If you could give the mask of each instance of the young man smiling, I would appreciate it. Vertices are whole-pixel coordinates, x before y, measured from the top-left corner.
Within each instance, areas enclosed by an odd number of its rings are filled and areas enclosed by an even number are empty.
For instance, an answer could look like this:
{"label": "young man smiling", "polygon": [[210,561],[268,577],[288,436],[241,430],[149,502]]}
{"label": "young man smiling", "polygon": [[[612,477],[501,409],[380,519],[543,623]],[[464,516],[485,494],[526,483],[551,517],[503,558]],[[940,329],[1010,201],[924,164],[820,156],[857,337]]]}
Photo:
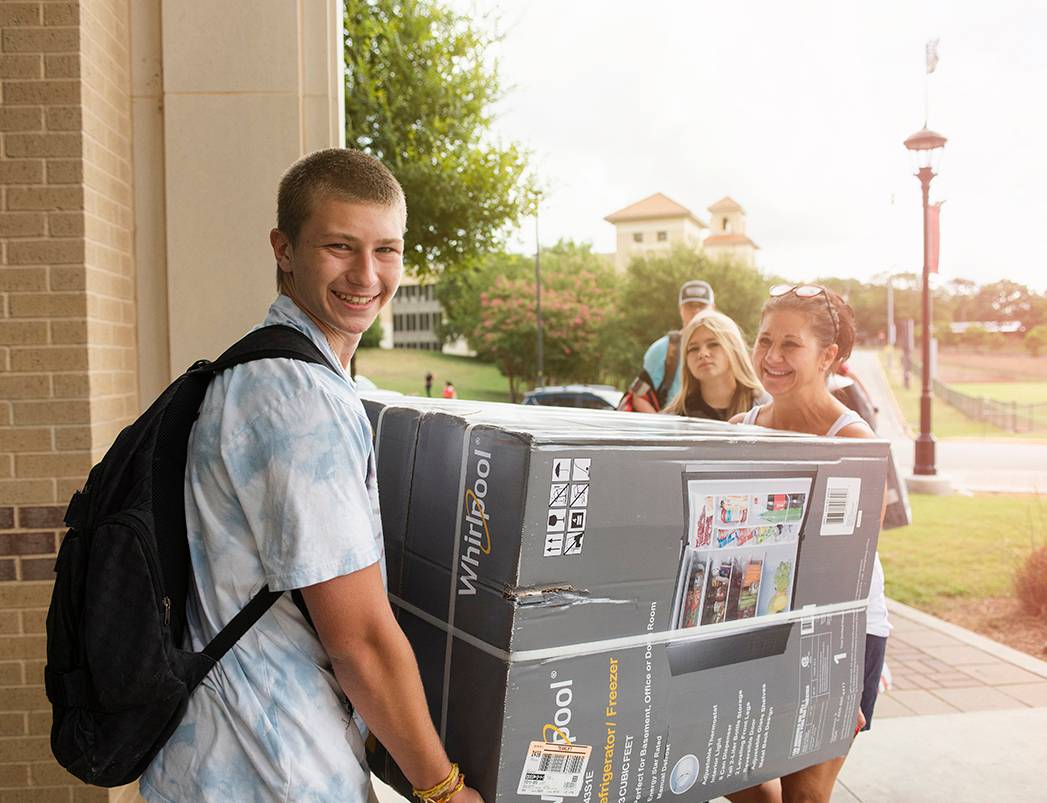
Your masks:
{"label": "young man smiling", "polygon": [[315,629],[285,594],[212,670],[191,697],[184,719],[143,777],[141,791],[149,801],[367,801],[371,790],[362,746],[369,728],[384,744],[417,789],[442,789],[437,799],[474,803],[480,795],[459,783],[431,722],[412,650],[394,618],[386,596],[383,545],[370,426],[346,368],[364,332],[396,292],[401,275],[407,205],[398,182],[380,162],[359,152],[334,148],[309,155],[290,167],[279,187],[277,228],[270,233],[280,291],[263,324],[282,323],[304,332],[339,371],[288,359],[262,360],[231,368],[212,381],[190,439],[185,484],[187,522],[193,575],[186,611],[192,648],[200,649],[267,583],[272,590],[300,589]]}

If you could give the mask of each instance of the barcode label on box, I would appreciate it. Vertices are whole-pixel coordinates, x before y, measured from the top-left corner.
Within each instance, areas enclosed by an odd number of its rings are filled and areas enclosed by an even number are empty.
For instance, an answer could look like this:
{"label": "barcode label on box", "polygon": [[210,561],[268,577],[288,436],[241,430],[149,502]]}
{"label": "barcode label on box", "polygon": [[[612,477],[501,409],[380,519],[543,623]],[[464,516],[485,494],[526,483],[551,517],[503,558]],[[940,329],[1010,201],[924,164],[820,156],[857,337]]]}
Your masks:
{"label": "barcode label on box", "polygon": [[522,795],[572,797],[580,794],[588,760],[592,750],[591,746],[533,741],[530,745],[518,788],[518,794]]}
{"label": "barcode label on box", "polygon": [[860,496],[861,478],[839,477],[829,477],[826,482],[824,510],[820,534],[824,536],[853,535],[858,517],[858,508]]}

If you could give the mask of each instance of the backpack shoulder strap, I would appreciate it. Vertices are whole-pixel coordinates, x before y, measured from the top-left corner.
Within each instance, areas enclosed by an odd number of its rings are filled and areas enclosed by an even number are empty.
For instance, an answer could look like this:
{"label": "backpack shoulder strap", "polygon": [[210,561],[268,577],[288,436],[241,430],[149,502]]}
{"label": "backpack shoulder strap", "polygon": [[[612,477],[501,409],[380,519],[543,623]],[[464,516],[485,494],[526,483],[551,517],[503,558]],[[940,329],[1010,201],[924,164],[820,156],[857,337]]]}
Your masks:
{"label": "backpack shoulder strap", "polygon": [[[325,366],[337,374],[341,374],[306,334],[290,326],[274,324],[251,331],[213,361],[200,360],[187,370],[187,375],[194,377],[194,382],[185,386],[185,397],[172,400],[171,419],[164,422],[166,433],[179,433],[179,438],[164,438],[177,444],[162,461],[169,469],[165,477],[183,477],[187,457],[188,435],[207,384],[217,373],[237,365],[261,359],[286,358]],[[238,641],[279,598],[283,593],[264,586],[226,626],[219,631],[203,651],[216,662]],[[184,523],[184,501],[180,482],[175,493],[165,494],[160,490],[166,480],[161,480],[154,493],[154,507],[161,506],[168,519]],[[163,561],[165,566],[179,565],[183,539],[161,539],[160,551],[180,550]],[[292,594],[292,599],[311,626],[312,622],[301,594],[296,589]],[[186,578],[178,578],[180,585],[185,586]]]}
{"label": "backpack shoulder strap", "polygon": [[667,334],[668,341],[662,381],[657,390],[657,395],[660,407],[664,407],[667,401],[667,394],[672,385],[675,378],[679,357],[681,332],[673,330]]}
{"label": "backpack shoulder strap", "polygon": [[189,371],[218,373],[234,366],[260,359],[279,358],[295,359],[310,363],[324,365],[336,373],[340,373],[307,335],[295,328],[284,324],[272,324],[250,332],[229,348],[213,362],[199,361]]}

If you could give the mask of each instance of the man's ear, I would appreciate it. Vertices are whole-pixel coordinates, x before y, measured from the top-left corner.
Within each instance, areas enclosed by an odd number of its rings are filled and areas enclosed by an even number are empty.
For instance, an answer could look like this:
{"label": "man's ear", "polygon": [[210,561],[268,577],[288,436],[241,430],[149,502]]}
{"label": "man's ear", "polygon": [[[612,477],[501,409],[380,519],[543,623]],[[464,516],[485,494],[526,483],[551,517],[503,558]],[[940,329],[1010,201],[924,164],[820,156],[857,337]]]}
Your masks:
{"label": "man's ear", "polygon": [[291,273],[291,255],[292,247],[289,239],[282,231],[277,228],[273,228],[270,233],[270,243],[279,269],[287,273]]}

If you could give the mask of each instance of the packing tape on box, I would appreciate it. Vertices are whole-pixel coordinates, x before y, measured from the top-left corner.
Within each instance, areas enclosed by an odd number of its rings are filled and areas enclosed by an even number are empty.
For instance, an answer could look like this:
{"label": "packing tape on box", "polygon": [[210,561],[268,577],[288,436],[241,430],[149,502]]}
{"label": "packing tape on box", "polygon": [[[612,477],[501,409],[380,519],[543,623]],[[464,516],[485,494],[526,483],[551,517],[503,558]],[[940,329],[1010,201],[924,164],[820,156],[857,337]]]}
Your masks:
{"label": "packing tape on box", "polygon": [[[390,593],[390,601],[400,609],[446,633],[449,645],[456,638],[497,659],[510,664],[550,660],[671,642],[687,643],[719,638],[737,633],[752,633],[751,623],[736,621],[705,625],[701,628],[680,628],[611,639],[575,643],[554,647],[508,652],[451,625]],[[862,610],[867,607],[867,599],[827,605],[813,606],[761,617],[761,626],[767,627]],[[445,700],[447,692],[447,683],[445,678]],[[450,659],[448,646],[447,664]]]}

